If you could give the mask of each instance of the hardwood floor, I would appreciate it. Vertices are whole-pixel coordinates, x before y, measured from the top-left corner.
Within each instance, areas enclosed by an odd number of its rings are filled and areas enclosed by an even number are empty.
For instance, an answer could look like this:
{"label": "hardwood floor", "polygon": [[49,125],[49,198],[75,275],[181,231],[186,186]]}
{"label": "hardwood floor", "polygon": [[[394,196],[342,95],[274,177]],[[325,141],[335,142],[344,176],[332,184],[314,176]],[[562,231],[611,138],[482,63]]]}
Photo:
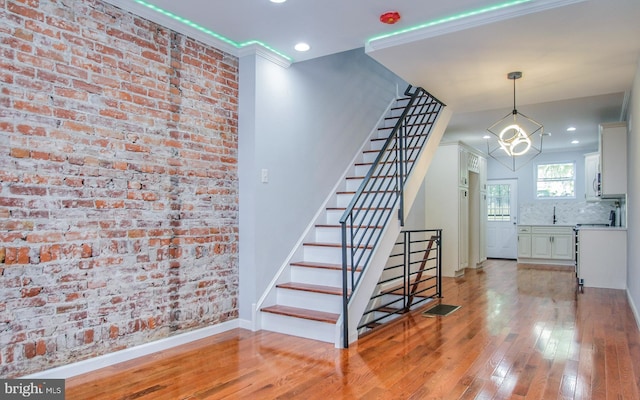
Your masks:
{"label": "hardwood floor", "polygon": [[518,266],[513,261],[489,260],[482,270],[470,270],[461,278],[443,279],[443,304],[460,305],[460,309],[445,317],[424,317],[419,310],[366,336],[346,350],[336,349],[333,345],[267,332],[254,332],[238,329],[147,357],[113,366],[67,380],[66,399],[323,399],[640,399],[640,335],[624,291],[585,288],[584,293],[577,293],[573,272],[562,268],[535,268]]}

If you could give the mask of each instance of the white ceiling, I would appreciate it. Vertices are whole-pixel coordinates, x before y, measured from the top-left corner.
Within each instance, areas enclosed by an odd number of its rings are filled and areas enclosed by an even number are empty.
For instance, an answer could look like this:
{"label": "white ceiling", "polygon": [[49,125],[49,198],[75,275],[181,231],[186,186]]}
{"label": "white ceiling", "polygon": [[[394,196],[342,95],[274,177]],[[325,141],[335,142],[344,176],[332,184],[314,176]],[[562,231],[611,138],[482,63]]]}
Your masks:
{"label": "white ceiling", "polygon": [[[244,42],[257,40],[296,62],[363,47],[370,56],[411,84],[423,87],[451,107],[455,112],[446,134],[447,140],[462,140],[481,149],[485,148],[481,137],[488,126],[508,113],[513,107],[513,82],[507,79],[507,72],[523,71],[523,78],[516,81],[517,110],[543,124],[551,136],[545,138],[545,148],[593,149],[597,147],[597,123],[620,120],[640,55],[640,0],[458,0],[454,1],[414,0],[290,0],[278,5],[265,0],[145,0],[149,3],[225,37],[221,41],[208,34],[197,37],[217,42],[228,50],[242,55]],[[141,0],[106,0],[159,22],[167,22],[167,16],[144,6]],[[396,25],[381,24],[380,14],[392,10],[398,11],[402,17]],[[292,48],[300,40],[312,45],[308,53],[297,53]],[[568,125],[576,126],[576,132],[570,135],[565,132]],[[582,142],[578,146],[567,144],[575,136]],[[188,32],[189,26],[174,20],[172,28],[182,24]],[[375,38],[393,32],[389,38]]]}

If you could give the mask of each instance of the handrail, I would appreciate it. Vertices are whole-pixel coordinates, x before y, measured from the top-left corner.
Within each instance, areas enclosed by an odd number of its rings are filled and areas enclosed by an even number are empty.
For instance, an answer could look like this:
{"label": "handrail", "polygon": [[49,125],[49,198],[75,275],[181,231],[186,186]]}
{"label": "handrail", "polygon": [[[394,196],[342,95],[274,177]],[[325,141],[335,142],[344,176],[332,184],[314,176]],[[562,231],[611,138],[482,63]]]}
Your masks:
{"label": "handrail", "polygon": [[397,250],[390,255],[388,263],[385,267],[381,278],[357,329],[369,329],[391,321],[390,317],[395,314],[399,315],[410,312],[413,307],[434,298],[442,298],[441,271],[441,257],[442,229],[402,230],[399,241],[395,243]]}
{"label": "handrail", "polygon": [[382,233],[382,228],[389,220],[392,210],[399,200],[399,222],[404,226],[404,204],[403,199],[404,185],[420,152],[425,144],[433,126],[444,104],[420,87],[411,92],[412,88],[410,84],[404,92],[405,96],[410,96],[407,103],[380,151],[346,209],[340,220],[342,243],[343,325],[344,347],[348,348],[348,303],[368,263]]}

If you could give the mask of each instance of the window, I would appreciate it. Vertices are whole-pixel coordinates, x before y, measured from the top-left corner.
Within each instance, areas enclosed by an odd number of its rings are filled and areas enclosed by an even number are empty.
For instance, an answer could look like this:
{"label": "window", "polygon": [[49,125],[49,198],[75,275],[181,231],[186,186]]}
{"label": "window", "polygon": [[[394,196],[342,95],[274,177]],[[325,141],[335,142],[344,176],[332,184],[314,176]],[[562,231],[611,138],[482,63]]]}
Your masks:
{"label": "window", "polygon": [[536,171],[536,197],[541,199],[548,198],[575,198],[575,163],[552,163],[548,164],[538,164]]}
{"label": "window", "polygon": [[487,221],[511,221],[510,210],[511,210],[510,203],[510,184],[487,184]]}

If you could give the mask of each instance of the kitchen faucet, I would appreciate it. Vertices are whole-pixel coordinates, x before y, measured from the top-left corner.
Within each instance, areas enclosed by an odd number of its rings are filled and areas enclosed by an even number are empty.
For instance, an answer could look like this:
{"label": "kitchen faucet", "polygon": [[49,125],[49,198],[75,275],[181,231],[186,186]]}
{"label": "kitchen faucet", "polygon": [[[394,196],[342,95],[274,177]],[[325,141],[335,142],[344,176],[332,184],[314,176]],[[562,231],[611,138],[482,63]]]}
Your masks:
{"label": "kitchen faucet", "polygon": [[553,224],[555,225],[557,222],[556,212],[556,208],[554,205],[553,212]]}

